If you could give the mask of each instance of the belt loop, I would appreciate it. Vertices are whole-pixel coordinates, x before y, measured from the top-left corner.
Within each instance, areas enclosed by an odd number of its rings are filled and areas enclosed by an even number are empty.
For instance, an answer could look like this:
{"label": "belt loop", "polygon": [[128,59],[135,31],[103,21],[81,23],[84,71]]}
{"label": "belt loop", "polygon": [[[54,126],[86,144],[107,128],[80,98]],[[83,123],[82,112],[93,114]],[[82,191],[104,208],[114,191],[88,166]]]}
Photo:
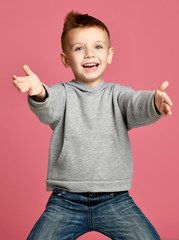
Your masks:
{"label": "belt loop", "polygon": [[114,198],[114,193],[112,193],[114,192],[110,193],[110,197],[113,198]]}
{"label": "belt loop", "polygon": [[62,190],[61,194],[62,192],[62,195],[64,195],[68,192],[66,190]]}

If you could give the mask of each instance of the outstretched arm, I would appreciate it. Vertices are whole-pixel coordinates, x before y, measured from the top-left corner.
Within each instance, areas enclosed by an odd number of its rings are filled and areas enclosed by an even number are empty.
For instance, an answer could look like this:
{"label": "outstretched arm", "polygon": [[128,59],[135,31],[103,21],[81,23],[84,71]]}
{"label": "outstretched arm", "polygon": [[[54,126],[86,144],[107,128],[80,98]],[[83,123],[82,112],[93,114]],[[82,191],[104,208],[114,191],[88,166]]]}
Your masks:
{"label": "outstretched arm", "polygon": [[17,77],[15,74],[13,77],[13,83],[16,88],[22,93],[26,93],[30,96],[34,96],[34,99],[37,101],[44,101],[44,100],[46,96],[46,92],[40,80],[35,73],[33,73],[27,65],[24,65],[23,67],[24,71],[26,74],[26,76],[21,77]]}
{"label": "outstretched arm", "polygon": [[171,108],[173,105],[173,104],[169,97],[165,91],[169,84],[170,83],[166,81],[164,82],[163,82],[161,86],[156,90],[155,95],[155,105],[158,110],[161,114],[163,114],[164,117],[166,117],[172,114],[171,109]]}

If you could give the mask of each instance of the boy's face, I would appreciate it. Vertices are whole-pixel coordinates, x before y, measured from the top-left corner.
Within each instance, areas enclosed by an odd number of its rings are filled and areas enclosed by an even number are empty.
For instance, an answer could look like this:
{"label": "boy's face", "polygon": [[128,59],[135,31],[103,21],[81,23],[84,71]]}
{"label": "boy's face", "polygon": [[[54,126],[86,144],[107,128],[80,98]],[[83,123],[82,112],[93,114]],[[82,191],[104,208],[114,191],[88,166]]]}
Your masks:
{"label": "boy's face", "polygon": [[106,31],[100,28],[96,27],[89,27],[87,28],[78,28],[70,30],[67,34],[65,38],[65,49],[63,53],[61,53],[62,62],[64,63],[65,67],[71,67],[72,70],[75,76],[75,79],[82,82],[87,84],[92,87],[99,83],[102,79],[103,74],[108,62],[109,64],[112,62],[113,50],[110,46],[109,39],[108,35]]}

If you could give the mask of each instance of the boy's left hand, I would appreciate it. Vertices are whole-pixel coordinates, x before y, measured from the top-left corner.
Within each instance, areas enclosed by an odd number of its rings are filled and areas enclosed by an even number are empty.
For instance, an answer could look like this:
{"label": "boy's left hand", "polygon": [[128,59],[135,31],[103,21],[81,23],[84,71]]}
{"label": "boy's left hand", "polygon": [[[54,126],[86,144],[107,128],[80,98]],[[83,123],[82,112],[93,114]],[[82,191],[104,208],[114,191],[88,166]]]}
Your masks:
{"label": "boy's left hand", "polygon": [[155,95],[155,105],[159,112],[163,114],[164,117],[166,117],[172,114],[171,109],[171,108],[173,105],[173,104],[169,97],[166,93],[165,91],[169,84],[170,83],[166,81],[164,82],[163,82],[161,86],[156,90]]}

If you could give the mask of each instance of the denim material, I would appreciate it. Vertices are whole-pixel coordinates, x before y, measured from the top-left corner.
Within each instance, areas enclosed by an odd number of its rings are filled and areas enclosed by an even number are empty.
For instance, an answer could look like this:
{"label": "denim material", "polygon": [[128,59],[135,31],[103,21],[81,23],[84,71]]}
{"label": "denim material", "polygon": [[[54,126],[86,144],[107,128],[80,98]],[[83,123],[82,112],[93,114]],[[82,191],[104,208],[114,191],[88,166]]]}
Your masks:
{"label": "denim material", "polygon": [[107,236],[113,240],[159,240],[160,238],[155,229],[137,206],[129,195],[128,191],[124,192],[108,193],[101,194],[91,193],[85,194],[71,193],[64,190],[54,189],[49,199],[44,212],[39,219],[32,230],[27,240],[73,240],[90,231],[97,231]]}

